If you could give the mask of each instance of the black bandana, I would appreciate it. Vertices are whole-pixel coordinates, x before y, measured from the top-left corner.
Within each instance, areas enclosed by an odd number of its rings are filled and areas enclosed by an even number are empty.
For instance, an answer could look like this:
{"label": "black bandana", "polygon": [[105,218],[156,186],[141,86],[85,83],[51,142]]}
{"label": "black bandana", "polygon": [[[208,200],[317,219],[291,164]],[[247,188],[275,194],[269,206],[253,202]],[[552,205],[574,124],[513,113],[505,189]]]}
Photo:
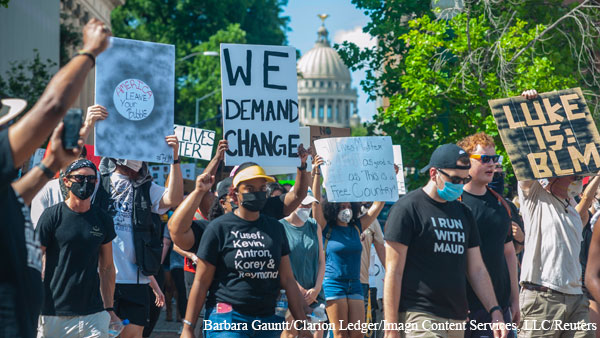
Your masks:
{"label": "black bandana", "polygon": [[94,170],[94,173],[97,173],[97,169],[94,163],[87,159],[78,159],[70,164],[66,169],[64,172],[65,176],[69,175],[72,171],[83,168],[90,168]]}

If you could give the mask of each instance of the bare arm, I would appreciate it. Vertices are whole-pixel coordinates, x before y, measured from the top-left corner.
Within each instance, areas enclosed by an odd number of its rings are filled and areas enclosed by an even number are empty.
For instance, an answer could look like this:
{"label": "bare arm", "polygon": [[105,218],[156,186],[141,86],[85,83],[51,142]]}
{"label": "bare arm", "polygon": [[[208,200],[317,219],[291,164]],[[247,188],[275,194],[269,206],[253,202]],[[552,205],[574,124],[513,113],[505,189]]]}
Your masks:
{"label": "bare arm", "polygon": [[[101,246],[99,255],[98,266],[98,271],[100,282],[100,291],[104,306],[104,308],[112,308],[113,306],[115,283],[116,274],[113,262],[112,249],[112,241]],[[113,311],[109,311],[112,322],[119,319]]]}
{"label": "bare arm", "polygon": [[204,195],[212,185],[214,181],[214,176],[204,173],[196,178],[196,189],[189,195],[186,198],[176,209],[168,222],[168,227],[173,243],[183,249],[188,250],[193,246],[195,239],[191,227],[193,220],[194,214]]}
{"label": "bare arm", "polygon": [[[586,267],[585,278],[585,285],[590,293],[591,293],[594,299],[600,299],[600,235],[600,231],[595,225],[594,229],[591,242],[589,249],[588,258]],[[600,221],[596,222],[599,223]]]}
{"label": "bare arm", "polygon": [[593,203],[595,196],[597,190],[600,183],[600,176],[595,176],[586,187],[582,195],[581,201],[577,204],[576,209],[580,216],[582,220],[583,225],[585,226],[589,220],[589,210]]}
{"label": "bare arm", "polygon": [[[168,179],[168,188],[167,192],[163,196],[160,201],[160,208],[162,209],[167,207],[172,208],[176,207],[180,204],[183,199],[183,179],[180,164],[175,164],[175,163],[171,165],[170,172]],[[166,141],[169,146],[173,148],[173,157],[176,161],[178,158],[179,141],[175,135],[170,135],[166,137]]]}
{"label": "bare arm", "polygon": [[373,222],[377,220],[377,217],[383,208],[385,204],[385,202],[377,201],[378,202],[373,202],[373,204],[372,205],[364,215],[360,217],[361,227],[362,225],[362,231],[366,230]]}
{"label": "bare arm", "polygon": [[315,155],[313,163],[313,176],[312,191],[315,198],[319,203],[312,203],[312,211],[313,217],[317,222],[321,231],[326,226],[326,222],[321,205],[319,204],[322,202],[321,185],[321,174],[320,165],[323,164],[323,159],[319,155]]}
{"label": "bare arm", "polygon": [[[8,136],[13,157],[15,168],[20,167],[44,141],[64,116],[67,110],[74,102],[83,87],[83,84],[94,63],[87,56],[79,56],[74,58],[54,76],[39,99],[30,111],[29,111],[13,125],[9,127]],[[84,49],[97,56],[107,47],[110,32],[102,22],[96,19],[91,19],[83,29]]]}
{"label": "bare arm", "polygon": [[217,172],[219,166],[222,161],[223,161],[224,157],[225,151],[228,150],[228,141],[223,139],[219,141],[216,153],[204,170],[203,173],[205,173],[212,176],[215,176]]}
{"label": "bare arm", "polygon": [[163,248],[161,258],[161,264],[163,263],[170,248],[170,246],[172,242],[169,238],[165,237],[163,237]]}
{"label": "bare arm", "polygon": [[[213,265],[201,259],[199,259],[197,264],[195,278],[191,288],[187,305],[185,319],[190,322],[195,326],[200,312],[205,301],[208,289],[212,283],[216,267]],[[186,324],[183,325],[182,337],[193,337],[193,327]]]}
{"label": "bare arm", "polygon": [[[384,293],[383,297],[384,309],[384,318],[387,323],[397,323],[403,275],[407,254],[408,246],[398,242],[386,241],[387,245],[385,246],[386,252],[385,268],[386,270],[384,282]],[[397,336],[398,332],[394,330],[386,330],[385,332],[386,336]]]}
{"label": "bare arm", "polygon": [[[284,201],[284,211],[283,209],[284,216],[287,216],[293,212],[300,204],[307,194],[308,184],[308,174],[306,170],[297,169],[296,179],[294,185],[293,190],[285,194]],[[298,150],[298,154],[301,160],[301,166],[305,166],[307,158],[309,154],[301,145]]]}
{"label": "bare arm", "polygon": [[103,120],[107,118],[108,114],[106,108],[100,105],[93,105],[87,108],[86,120],[83,125],[81,132],[81,138],[85,141],[88,137],[91,132],[94,128],[95,124],[98,120]]}
{"label": "bare arm", "polygon": [[512,241],[504,244],[504,254],[507,264],[509,271],[511,291],[510,299],[511,305],[511,310],[513,315],[512,319],[514,323],[519,323],[520,314],[519,299],[519,287],[518,276],[517,259],[515,249]]}
{"label": "bare arm", "polygon": [[192,252],[183,250],[178,246],[174,244],[173,249],[174,251],[180,255],[189,259],[193,261],[195,265],[196,264],[197,264],[198,257]]}
{"label": "bare arm", "polygon": [[295,320],[306,320],[305,305],[304,299],[299,290],[295,281],[292,270],[289,258],[289,254],[285,256],[281,257],[281,261],[279,266],[280,284],[282,289],[285,289],[290,311]]}
{"label": "bare arm", "polygon": [[375,248],[376,253],[379,259],[382,263],[385,262],[385,257],[386,259],[385,252],[386,254],[385,245],[382,243],[380,243],[375,241],[373,244]]}
{"label": "bare arm", "polygon": [[323,250],[322,237],[322,230],[318,225],[317,229],[318,251],[319,255],[318,260],[318,268],[317,275],[314,287],[304,292],[302,287],[298,283],[298,287],[304,295],[304,298],[309,305],[316,301],[319,294],[321,290],[325,272],[325,255]]}

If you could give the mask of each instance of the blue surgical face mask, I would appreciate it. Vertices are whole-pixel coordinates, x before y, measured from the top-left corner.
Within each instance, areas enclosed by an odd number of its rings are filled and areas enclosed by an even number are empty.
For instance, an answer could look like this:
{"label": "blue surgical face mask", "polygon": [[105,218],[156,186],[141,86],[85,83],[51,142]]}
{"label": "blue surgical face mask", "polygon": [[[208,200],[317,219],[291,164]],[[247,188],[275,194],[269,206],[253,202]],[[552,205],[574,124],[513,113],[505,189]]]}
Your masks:
{"label": "blue surgical face mask", "polygon": [[444,181],[444,187],[441,191],[439,188],[437,190],[439,197],[447,201],[453,201],[457,199],[462,195],[463,191],[464,184],[452,184],[454,183]]}

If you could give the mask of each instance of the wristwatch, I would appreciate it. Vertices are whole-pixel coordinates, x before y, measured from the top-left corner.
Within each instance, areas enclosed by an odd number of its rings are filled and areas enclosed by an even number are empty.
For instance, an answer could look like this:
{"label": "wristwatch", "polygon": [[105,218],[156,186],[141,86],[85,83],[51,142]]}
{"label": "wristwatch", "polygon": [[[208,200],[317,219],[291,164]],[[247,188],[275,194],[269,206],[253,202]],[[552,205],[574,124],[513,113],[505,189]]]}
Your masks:
{"label": "wristwatch", "polygon": [[307,162],[304,163],[304,164],[298,167],[297,168],[302,171],[307,169]]}

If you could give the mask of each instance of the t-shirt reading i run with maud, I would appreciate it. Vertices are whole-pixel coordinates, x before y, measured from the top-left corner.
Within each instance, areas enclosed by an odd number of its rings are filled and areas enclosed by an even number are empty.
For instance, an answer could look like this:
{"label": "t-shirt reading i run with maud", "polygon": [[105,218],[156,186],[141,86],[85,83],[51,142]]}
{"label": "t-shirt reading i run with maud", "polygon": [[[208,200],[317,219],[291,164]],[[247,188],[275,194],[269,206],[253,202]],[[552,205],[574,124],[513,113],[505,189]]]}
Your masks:
{"label": "t-shirt reading i run with maud", "polygon": [[246,315],[259,316],[268,316],[273,315],[276,301],[280,289],[279,266],[283,256],[289,255],[290,251],[286,235],[283,226],[275,219],[261,214],[257,221],[248,221],[241,218],[231,212],[215,219],[208,226],[202,236],[197,256],[216,267],[214,277],[210,287],[206,303],[207,308],[213,307],[219,302],[229,303],[233,306],[234,310]]}
{"label": "t-shirt reading i run with maud", "polygon": [[[476,221],[480,238],[480,246],[482,257],[491,279],[496,297],[500,306],[504,308],[508,306],[510,302],[511,287],[508,267],[504,253],[504,245],[513,241],[512,233],[511,220],[507,210],[501,202],[489,191],[480,196],[471,194],[465,191],[462,196],[462,202],[470,208]],[[467,291],[470,312],[482,310],[486,310],[469,284]]]}
{"label": "t-shirt reading i run with maud", "polygon": [[403,275],[399,311],[412,311],[430,313],[440,317],[459,320],[466,319],[468,308],[466,290],[467,249],[479,246],[479,234],[472,214],[468,207],[457,201],[442,203],[433,200],[421,189],[416,189],[396,202],[391,209],[385,228],[385,240],[398,242],[408,246],[406,261]]}
{"label": "t-shirt reading i run with maud", "polygon": [[70,209],[64,201],[45,210],[40,217],[36,230],[39,234],[41,244],[46,247],[46,263],[44,283],[45,295],[42,310],[42,315],[55,316],[84,316],[104,310],[103,304],[100,293],[100,282],[98,272],[98,262],[101,246],[110,242],[116,237],[112,219],[109,215],[92,206],[87,212],[79,213]]}

